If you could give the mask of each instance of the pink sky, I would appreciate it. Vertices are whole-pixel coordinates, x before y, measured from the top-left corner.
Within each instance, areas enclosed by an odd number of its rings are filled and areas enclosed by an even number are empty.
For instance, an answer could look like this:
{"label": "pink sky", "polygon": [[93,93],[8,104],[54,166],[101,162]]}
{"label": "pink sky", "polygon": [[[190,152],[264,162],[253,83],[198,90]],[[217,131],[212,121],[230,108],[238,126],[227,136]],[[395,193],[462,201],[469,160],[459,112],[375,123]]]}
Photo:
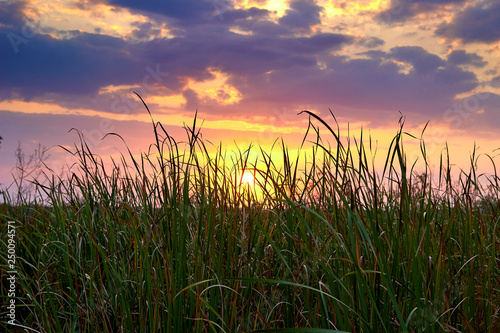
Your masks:
{"label": "pink sky", "polygon": [[[297,116],[298,111],[308,109],[330,120],[328,108],[332,109],[343,131],[349,127],[355,135],[362,128],[374,137],[383,152],[396,130],[400,112],[406,117],[407,130],[418,137],[426,122],[431,121],[424,137],[435,163],[444,146],[449,143],[454,163],[465,165],[476,142],[480,153],[496,155],[495,149],[500,147],[500,4],[496,1],[443,0],[358,1],[354,2],[309,0],[279,1],[180,0],[164,1],[109,0],[53,1],[26,0],[22,1],[2,1],[0,12],[0,134],[3,138],[0,150],[0,184],[7,185],[12,181],[10,173],[15,163],[15,151],[20,141],[27,155],[38,145],[72,147],[79,137],[70,128],[82,131],[95,152],[104,156],[116,154],[124,148],[117,139],[100,140],[108,131],[121,134],[135,153],[146,151],[153,138],[149,116],[132,91],[140,92],[156,118],[175,136],[184,140],[183,123],[190,124],[197,109],[199,120],[203,119],[204,137],[232,149],[235,141],[242,146],[252,143],[268,147],[278,137],[283,136],[292,149],[300,144],[307,125],[307,116]],[[61,149],[52,148],[47,163],[56,168],[67,160]],[[418,147],[418,141],[409,141],[409,149]]]}

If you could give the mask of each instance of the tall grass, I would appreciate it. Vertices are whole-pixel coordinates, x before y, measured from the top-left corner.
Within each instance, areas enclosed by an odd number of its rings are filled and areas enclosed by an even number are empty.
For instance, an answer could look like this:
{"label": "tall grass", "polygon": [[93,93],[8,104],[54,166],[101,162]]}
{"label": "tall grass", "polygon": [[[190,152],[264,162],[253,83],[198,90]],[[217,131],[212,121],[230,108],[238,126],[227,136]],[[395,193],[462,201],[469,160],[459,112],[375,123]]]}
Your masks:
{"label": "tall grass", "polygon": [[[14,219],[17,224],[17,254],[18,284],[16,316],[18,323],[41,332],[381,332],[498,332],[500,296],[499,230],[500,206],[498,175],[478,175],[475,167],[476,155],[471,156],[471,168],[453,179],[448,155],[444,153],[436,180],[427,168],[419,173],[407,162],[403,142],[403,119],[388,150],[383,172],[377,173],[373,158],[375,148],[370,138],[342,140],[340,131],[309,111],[302,112],[310,121],[303,145],[312,142],[312,149],[294,159],[283,141],[277,141],[272,149],[280,152],[284,164],[276,165],[271,152],[251,147],[228,156],[221,147],[207,147],[201,136],[196,117],[191,127],[186,127],[187,142],[181,144],[151,117],[155,139],[148,152],[136,157],[129,150],[118,160],[111,159],[111,168],[90,150],[83,135],[70,153],[79,160],[66,177],[58,177],[47,169],[45,182],[38,181],[34,198],[15,204],[7,192],[3,194],[5,203],[0,206],[2,270],[6,270],[6,222]],[[241,183],[241,174],[248,169],[256,175],[256,187]],[[318,127],[326,127],[334,141],[333,147],[320,136]],[[2,278],[1,298],[7,300],[7,281]],[[421,137],[422,159],[427,163],[425,145]],[[250,149],[259,151],[258,159],[250,160]]]}

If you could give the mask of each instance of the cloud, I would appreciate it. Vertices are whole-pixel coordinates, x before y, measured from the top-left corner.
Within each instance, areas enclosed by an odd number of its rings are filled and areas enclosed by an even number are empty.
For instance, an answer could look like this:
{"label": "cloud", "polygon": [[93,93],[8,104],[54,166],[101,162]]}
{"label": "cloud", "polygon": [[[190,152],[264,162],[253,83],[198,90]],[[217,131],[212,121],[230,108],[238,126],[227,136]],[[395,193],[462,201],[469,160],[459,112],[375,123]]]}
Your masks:
{"label": "cloud", "polygon": [[[0,70],[3,98],[8,98],[15,93],[28,100],[48,93],[78,95],[95,95],[101,87],[112,85],[144,85],[144,81],[149,74],[149,84],[156,84],[147,68],[160,68],[159,72],[172,74],[163,78],[161,84],[176,92],[182,92],[184,78],[188,77],[197,80],[207,79],[211,75],[207,68],[216,67],[225,72],[234,75],[243,75],[296,66],[311,66],[316,64],[316,59],[319,54],[340,48],[345,43],[351,42],[352,38],[344,35],[323,33],[307,37],[292,37],[281,38],[265,35],[246,36],[230,32],[227,27],[219,25],[207,25],[202,27],[192,27],[181,36],[167,39],[163,38],[137,43],[103,35],[76,32],[69,39],[57,39],[41,34],[29,39],[27,43],[19,46],[20,51],[16,54],[7,38],[0,39],[0,47],[5,50]],[[0,33],[6,33],[1,28]],[[146,25],[141,28],[149,29]]]}
{"label": "cloud", "polygon": [[[295,67],[284,70],[276,70],[266,75],[255,75],[240,84],[235,83],[236,87],[241,90],[245,83],[252,82],[245,92],[245,102],[258,100],[264,102],[282,101],[291,108],[306,104],[311,108],[324,111],[330,107],[336,110],[336,114],[349,115],[357,119],[374,120],[373,112],[411,112],[415,115],[422,115],[427,118],[438,117],[453,103],[456,95],[469,91],[477,86],[476,75],[444,61],[435,55],[423,53],[419,48],[398,48],[388,53],[377,52],[371,59],[351,59],[344,57],[329,57],[324,70],[317,66],[309,67]],[[396,58],[415,64],[418,69],[405,73],[401,72],[399,66],[391,60]]]}
{"label": "cloud", "polygon": [[[144,74],[144,67],[138,66],[137,57],[129,52],[127,43],[118,38],[101,35],[78,33],[76,37],[65,40],[59,40],[46,35],[40,34],[29,39],[25,38],[25,43],[19,45],[17,54],[10,40],[6,38],[0,39],[0,47],[3,51],[2,62],[0,70],[2,93],[1,98],[8,98],[13,92],[27,99],[48,93],[61,93],[81,95],[97,93],[99,87],[115,84],[135,84]],[[0,29],[1,36],[8,32],[4,29]],[[22,31],[16,31],[18,36],[22,36]]]}
{"label": "cloud", "polygon": [[500,126],[500,119],[498,116],[500,112],[500,95],[494,94],[485,95],[484,101],[479,101],[479,108],[483,108],[484,112],[478,115],[478,122],[481,122],[481,127],[486,128],[493,128],[498,129]]}
{"label": "cloud", "polygon": [[500,76],[497,76],[495,77],[489,82],[488,83],[489,86],[494,87],[500,88]]}
{"label": "cloud", "polygon": [[311,27],[317,24],[321,23],[320,17],[320,13],[323,11],[323,7],[318,6],[314,0],[293,0],[290,4],[290,9],[286,10],[285,15],[279,19],[279,23],[287,26],[293,29],[297,29],[310,30]]}
{"label": "cloud", "polygon": [[142,23],[137,23],[133,24],[138,28],[136,30],[135,28],[132,32],[133,37],[140,40],[148,40],[154,38],[156,38],[160,36],[161,32],[159,29],[155,29],[153,24],[150,22],[146,22]]}
{"label": "cloud", "polygon": [[167,0],[169,1],[159,0],[140,1],[134,0],[110,0],[108,4],[116,6],[125,7],[137,11],[163,15],[172,18],[184,21],[188,21],[205,20],[209,17],[216,15],[217,10],[217,6],[226,8],[229,4],[229,1],[217,0]]}
{"label": "cloud", "polygon": [[483,67],[488,63],[484,61],[482,57],[474,53],[468,53],[464,50],[455,50],[449,54],[447,58],[450,63],[457,65],[471,65],[475,67]]}
{"label": "cloud", "polygon": [[491,1],[487,2],[481,2],[476,5],[467,7],[457,14],[456,14],[451,23],[442,23],[435,32],[437,35],[453,39],[459,39],[464,43],[480,42],[483,43],[492,43],[500,40],[500,3],[497,1]]}
{"label": "cloud", "polygon": [[445,111],[443,118],[453,129],[465,130],[476,129],[475,134],[478,135],[482,132],[487,133],[493,130],[496,134],[498,128],[500,125],[500,119],[498,115],[500,111],[500,95],[488,92],[483,92],[470,95],[456,101],[454,105]]}
{"label": "cloud", "polygon": [[395,47],[390,50],[391,55],[394,59],[405,62],[410,63],[418,74],[426,75],[430,72],[435,72],[437,68],[444,65],[445,63],[441,58],[435,55],[428,52],[420,46],[406,46],[402,47]]}
{"label": "cloud", "polygon": [[269,10],[255,7],[245,8],[234,8],[233,0],[170,0],[166,1],[162,0],[141,1],[131,0],[111,0],[107,2],[104,0],[95,0],[105,3],[145,15],[159,22],[164,22],[178,37],[187,30],[197,29],[197,27],[220,26],[228,27],[232,25],[236,25],[249,26],[261,20],[265,22],[271,12]]}
{"label": "cloud", "polygon": [[445,5],[459,4],[468,0],[392,0],[390,7],[388,10],[379,13],[374,17],[379,21],[387,24],[394,23],[401,23],[419,14],[438,10]]}
{"label": "cloud", "polygon": [[2,2],[2,6],[0,8],[0,26],[3,25],[9,28],[16,27],[20,27],[24,24],[25,20],[25,15],[24,17],[23,11],[27,2],[18,0],[19,1],[8,1]]}
{"label": "cloud", "polygon": [[[96,94],[103,87],[114,85],[143,86],[144,78],[158,69],[163,73],[169,72],[151,94],[157,93],[157,89],[168,89],[169,94],[181,94],[186,101],[185,109],[191,111],[197,109],[214,115],[233,114],[236,106],[242,113],[262,114],[268,111],[269,105],[285,106],[294,109],[306,103],[320,110],[338,106],[351,110],[357,109],[358,116],[381,110],[390,111],[403,110],[431,115],[446,109],[456,95],[473,89],[477,84],[475,75],[458,67],[454,56],[446,61],[420,47],[410,46],[392,48],[388,53],[377,51],[366,52],[370,59],[354,59],[332,55],[332,51],[339,50],[343,45],[356,42],[354,38],[342,34],[320,33],[308,37],[280,36],[262,34],[244,35],[231,32],[226,26],[213,24],[190,28],[178,37],[157,39],[136,43],[113,37],[78,32],[70,39],[57,40],[45,35],[39,35],[29,41],[17,54],[5,52],[4,64],[1,68],[3,99],[17,94],[24,99],[51,98],[76,108],[72,103],[95,103],[86,107],[114,112],[110,106],[123,92]],[[228,76],[228,82],[243,95],[238,105],[224,106],[200,99],[196,92],[186,88],[187,79],[202,81],[212,79],[211,67]],[[393,60],[410,64],[414,70],[404,74]],[[2,40],[2,49],[9,49],[8,41]],[[378,45],[383,41],[373,40]],[[324,65],[317,64],[320,58]]]}
{"label": "cloud", "polygon": [[200,104],[199,97],[197,93],[194,90],[190,89],[185,89],[182,94],[186,101],[185,108],[187,110],[194,111],[192,110],[197,110]]}
{"label": "cloud", "polygon": [[264,19],[256,18],[258,19],[248,19],[236,22],[237,26],[240,30],[256,34],[279,37],[280,36],[288,36],[292,35],[292,31],[287,27],[285,25],[277,24],[271,21]]}
{"label": "cloud", "polygon": [[[218,23],[227,24],[232,24],[246,20],[250,21],[255,20],[264,19],[268,17],[270,13],[268,10],[254,7],[244,9],[227,9],[223,11],[221,10],[217,11],[217,16],[220,22]],[[217,23],[217,20],[214,20],[213,23]]]}
{"label": "cloud", "polygon": [[379,46],[384,45],[384,40],[376,37],[371,37],[367,36],[369,37],[364,37],[357,43],[365,47],[370,48],[375,48]]}
{"label": "cloud", "polygon": [[[457,65],[468,63],[478,67],[483,59],[472,53],[452,52],[446,60],[418,46],[397,46],[386,52],[373,50],[363,53],[369,59],[358,59],[334,55],[346,45],[357,43],[369,48],[381,46],[385,41],[377,38],[357,38],[342,34],[318,33],[303,38],[292,35],[295,28],[308,29],[319,21],[319,8],[313,1],[293,1],[284,23],[279,25],[267,20],[269,12],[255,9],[241,10],[227,9],[223,18],[200,24],[187,24],[171,38],[157,38],[140,42],[102,35],[77,32],[65,39],[57,39],[41,34],[29,39],[28,43],[20,46],[20,51],[16,54],[5,38],[0,41],[0,46],[4,51],[0,70],[2,99],[14,98],[43,102],[44,98],[71,108],[85,108],[116,113],[133,103],[122,98],[133,87],[141,88],[149,95],[182,96],[186,102],[184,108],[190,112],[196,109],[214,116],[240,116],[245,113],[262,115],[269,111],[270,106],[294,110],[306,105],[317,110],[340,107],[343,112],[355,112],[356,117],[372,119],[372,112],[400,110],[430,116],[441,113],[453,103],[456,95],[472,90],[478,83],[475,75]],[[223,74],[227,81],[242,97],[232,105],[221,105],[188,88],[188,82],[199,82],[213,79],[213,70]],[[149,34],[153,28],[150,23],[137,24],[136,37],[141,38]],[[254,33],[248,35],[236,33],[229,30],[233,23]],[[285,23],[302,7],[304,16],[301,20]],[[212,15],[201,4],[197,10],[203,17]],[[128,88],[109,89],[103,94],[102,87],[123,86]],[[402,72],[401,63],[407,64],[413,70]],[[125,1],[119,3],[137,7],[146,6]],[[168,14],[179,19],[185,15],[180,12]],[[130,108],[130,112],[144,112],[141,108]],[[155,81],[155,72],[162,74],[159,81]]]}

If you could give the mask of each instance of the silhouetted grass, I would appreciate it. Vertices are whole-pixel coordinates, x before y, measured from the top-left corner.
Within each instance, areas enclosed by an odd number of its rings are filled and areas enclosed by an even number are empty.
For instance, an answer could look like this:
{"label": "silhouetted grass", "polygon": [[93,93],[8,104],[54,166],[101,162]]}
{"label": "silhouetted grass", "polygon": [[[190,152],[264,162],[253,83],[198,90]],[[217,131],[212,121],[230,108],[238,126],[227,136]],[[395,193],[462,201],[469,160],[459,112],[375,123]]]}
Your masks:
{"label": "silhouetted grass", "polygon": [[[201,138],[196,117],[191,128],[186,126],[187,144],[181,144],[168,134],[160,123],[152,122],[156,140],[147,152],[137,159],[129,151],[108,168],[100,157],[94,155],[82,136],[70,153],[79,159],[65,179],[47,170],[45,185],[38,183],[33,198],[17,202],[4,193],[4,204],[0,206],[2,270],[6,270],[6,221],[16,220],[18,287],[16,317],[18,323],[42,332],[281,332],[439,332],[443,331],[498,332],[500,296],[499,230],[500,210],[498,175],[487,177],[476,174],[475,155],[471,156],[471,168],[453,180],[449,158],[445,152],[435,181],[427,168],[418,174],[406,159],[403,143],[403,120],[389,148],[383,172],[378,174],[373,163],[373,143],[362,136],[342,144],[340,133],[314,114],[302,111],[311,118],[304,142],[313,141],[313,149],[293,160],[284,142],[276,142],[274,148],[282,153],[283,165],[275,165],[270,152],[254,147],[260,153],[258,161],[249,159],[249,148],[228,157],[219,145],[214,155]],[[255,187],[240,184],[242,170],[251,170],[258,180]],[[333,148],[320,138],[318,126],[325,126],[335,139]],[[2,299],[7,300],[6,281],[2,277]],[[421,138],[422,159],[427,160],[424,143]]]}

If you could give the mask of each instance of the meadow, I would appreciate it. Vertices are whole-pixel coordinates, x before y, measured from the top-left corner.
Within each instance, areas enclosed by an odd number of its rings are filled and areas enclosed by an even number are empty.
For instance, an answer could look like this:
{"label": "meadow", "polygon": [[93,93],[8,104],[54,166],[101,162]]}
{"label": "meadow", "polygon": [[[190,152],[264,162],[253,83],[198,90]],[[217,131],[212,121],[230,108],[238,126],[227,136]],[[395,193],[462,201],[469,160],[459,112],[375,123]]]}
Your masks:
{"label": "meadow", "polygon": [[[346,140],[334,121],[329,123],[306,110],[299,117],[309,117],[309,125],[303,141],[313,148],[293,159],[284,141],[276,140],[273,150],[281,155],[283,163],[277,164],[269,151],[252,146],[227,155],[221,145],[209,147],[202,137],[196,118],[186,129],[186,139],[182,142],[170,136],[151,116],[156,141],[139,158],[127,150],[119,160],[106,161],[93,153],[82,135],[73,148],[66,151],[79,160],[64,177],[45,169],[31,193],[18,198],[2,192],[0,240],[2,272],[7,272],[7,221],[16,221],[16,323],[40,332],[496,332],[500,331],[500,177],[478,173],[473,152],[469,169],[454,173],[445,148],[436,175],[429,172],[424,139],[404,132],[404,120],[400,122],[386,156],[382,172],[377,172],[373,161],[374,145],[369,137]],[[404,138],[419,140],[425,168],[417,172],[414,161],[406,161]],[[5,323],[6,307],[2,307],[2,325],[12,332],[32,331]],[[2,273],[1,304],[7,304],[7,281]],[[256,181],[243,181],[244,172],[250,172]],[[259,153],[258,159],[249,158],[251,149]],[[327,134],[333,144],[323,139]]]}

